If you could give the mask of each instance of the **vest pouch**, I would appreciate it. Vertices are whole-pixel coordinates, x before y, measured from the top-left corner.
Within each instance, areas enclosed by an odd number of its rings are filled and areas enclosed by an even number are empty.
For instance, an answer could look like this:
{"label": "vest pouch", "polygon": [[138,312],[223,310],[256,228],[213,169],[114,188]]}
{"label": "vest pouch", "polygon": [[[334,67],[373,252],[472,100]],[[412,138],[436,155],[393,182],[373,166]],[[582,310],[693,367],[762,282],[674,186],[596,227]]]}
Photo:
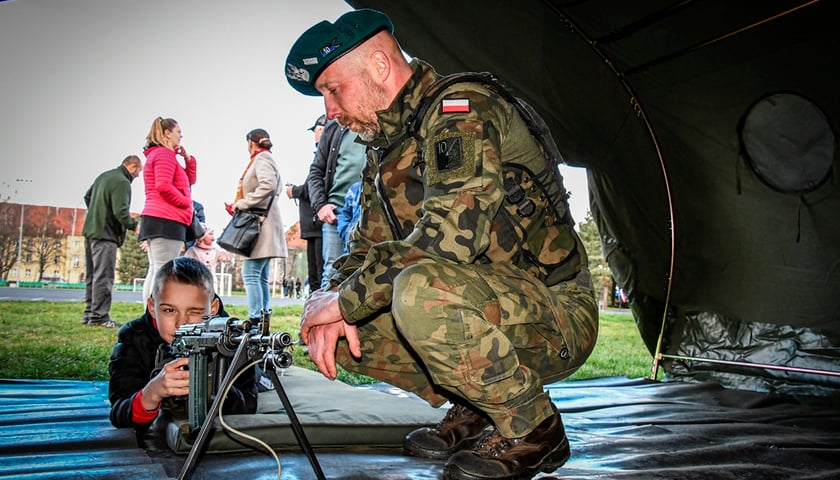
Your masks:
{"label": "vest pouch", "polygon": [[550,200],[551,193],[546,190],[539,178],[523,168],[518,168],[514,166],[505,172],[504,184],[505,196],[503,211],[508,218],[508,222],[518,239],[522,254],[517,262],[519,267],[536,276],[548,287],[574,277],[580,269],[580,253],[576,236],[567,220],[565,207],[557,208]]}

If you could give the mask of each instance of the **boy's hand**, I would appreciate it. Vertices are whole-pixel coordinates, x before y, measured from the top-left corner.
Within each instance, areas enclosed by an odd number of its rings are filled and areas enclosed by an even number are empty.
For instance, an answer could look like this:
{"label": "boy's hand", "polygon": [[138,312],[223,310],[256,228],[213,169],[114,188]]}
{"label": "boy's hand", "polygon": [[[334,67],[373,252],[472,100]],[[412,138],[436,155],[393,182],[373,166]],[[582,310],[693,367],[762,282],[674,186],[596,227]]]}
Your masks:
{"label": "boy's hand", "polygon": [[189,370],[187,370],[189,358],[178,358],[166,364],[162,370],[153,378],[149,382],[142,390],[142,396],[144,407],[148,410],[152,410],[156,409],[164,398],[183,396],[189,395]]}

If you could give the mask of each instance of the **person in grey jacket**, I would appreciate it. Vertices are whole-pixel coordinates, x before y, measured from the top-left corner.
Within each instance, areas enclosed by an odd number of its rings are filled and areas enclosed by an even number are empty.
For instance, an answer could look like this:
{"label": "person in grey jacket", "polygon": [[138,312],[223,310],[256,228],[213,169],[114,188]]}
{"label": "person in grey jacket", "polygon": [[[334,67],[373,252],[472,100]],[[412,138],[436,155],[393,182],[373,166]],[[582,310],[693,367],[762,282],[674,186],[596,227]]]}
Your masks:
{"label": "person in grey jacket", "polygon": [[84,200],[88,209],[84,224],[86,274],[85,279],[85,308],[81,322],[87,325],[111,328],[120,326],[110,318],[117,250],[124,242],[127,230],[136,230],[138,223],[130,214],[131,190],[131,182],[138,177],[143,168],[142,160],[136,154],[125,157],[120,166],[100,174],[84,195]]}
{"label": "person in grey jacket", "polygon": [[237,210],[263,209],[269,208],[261,227],[261,231],[251,254],[242,264],[242,277],[245,284],[250,320],[262,318],[262,312],[270,309],[269,275],[271,258],[287,258],[287,247],[280,209],[276,202],[282,184],[278,168],[270,150],[273,145],[267,132],[262,129],[254,129],[246,135],[250,156],[250,161],[241,178],[232,207]]}

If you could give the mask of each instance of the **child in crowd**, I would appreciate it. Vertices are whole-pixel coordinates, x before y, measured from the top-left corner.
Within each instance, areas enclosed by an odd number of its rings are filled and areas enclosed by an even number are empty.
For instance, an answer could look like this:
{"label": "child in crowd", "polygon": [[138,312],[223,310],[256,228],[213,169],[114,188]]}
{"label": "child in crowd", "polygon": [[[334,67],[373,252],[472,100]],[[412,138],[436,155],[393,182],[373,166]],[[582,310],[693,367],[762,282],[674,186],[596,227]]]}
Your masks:
{"label": "child in crowd", "polygon": [[349,253],[349,234],[351,230],[360,219],[361,211],[361,192],[362,182],[358,181],[350,185],[345,196],[345,202],[343,206],[336,209],[337,223],[338,232],[343,242],[343,254]]}
{"label": "child in crowd", "polygon": [[218,262],[223,262],[230,259],[230,254],[214,246],[214,231],[207,228],[202,222],[202,226],[206,232],[204,236],[197,240],[191,247],[187,249],[184,255],[199,260],[207,266],[211,273],[216,273],[216,269]]}
{"label": "child in crowd", "polygon": [[[110,421],[117,428],[134,427],[139,434],[145,432],[157,417],[165,400],[186,396],[189,392],[188,358],[174,358],[169,348],[177,329],[184,324],[202,322],[207,315],[228,316],[219,297],[214,293],[213,276],[204,264],[192,258],[178,257],[164,264],[156,274],[144,315],[126,324],[119,330],[117,342],[110,357],[109,370],[110,375],[109,394],[111,404]],[[255,367],[254,374],[243,373],[232,387],[223,405],[223,413],[255,413],[257,406],[257,384],[259,376]]]}

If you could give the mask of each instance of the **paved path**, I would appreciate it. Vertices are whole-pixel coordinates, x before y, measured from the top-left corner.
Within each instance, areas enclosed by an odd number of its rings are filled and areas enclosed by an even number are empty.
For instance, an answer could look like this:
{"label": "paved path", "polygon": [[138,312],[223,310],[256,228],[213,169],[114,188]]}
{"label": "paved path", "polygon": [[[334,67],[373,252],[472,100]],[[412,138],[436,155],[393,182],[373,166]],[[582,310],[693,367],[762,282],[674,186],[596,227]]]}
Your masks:
{"label": "paved path", "polygon": [[[10,300],[21,301],[79,302],[84,302],[84,291],[76,289],[27,288],[0,287],[0,301],[6,301]],[[133,292],[115,291],[112,298],[114,302],[130,302],[141,303],[142,292]],[[272,306],[281,306],[303,304],[303,299],[274,298],[270,301]],[[246,296],[221,296],[225,305],[247,305]]]}

